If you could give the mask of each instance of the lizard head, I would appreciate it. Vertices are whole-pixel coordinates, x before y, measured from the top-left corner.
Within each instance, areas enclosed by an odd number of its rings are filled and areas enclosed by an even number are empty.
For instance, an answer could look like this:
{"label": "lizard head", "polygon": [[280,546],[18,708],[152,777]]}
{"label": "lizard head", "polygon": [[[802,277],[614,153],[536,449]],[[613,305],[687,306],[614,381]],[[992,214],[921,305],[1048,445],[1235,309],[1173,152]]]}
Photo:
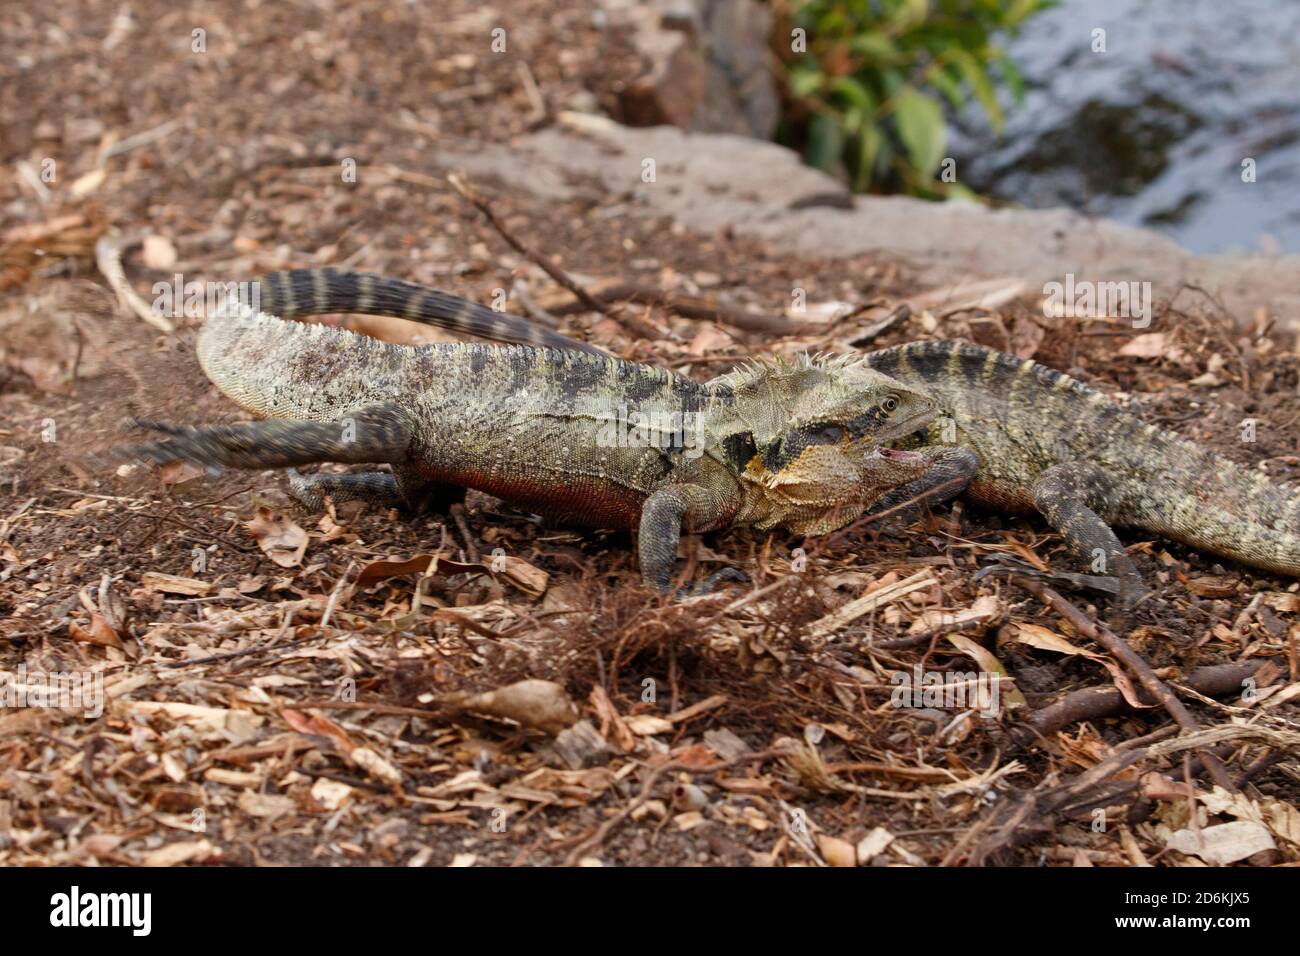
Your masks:
{"label": "lizard head", "polygon": [[763,501],[768,517],[759,526],[784,525],[797,533],[822,534],[852,520],[871,502],[896,486],[921,477],[930,465],[920,454],[888,450],[887,445],[928,425],[938,414],[938,405],[928,396],[864,365],[858,357],[835,358],[800,356],[791,362],[775,361],[748,366],[726,377],[735,397],[736,418],[727,424],[732,434],[724,437],[724,445],[738,453],[730,457],[740,477]]}

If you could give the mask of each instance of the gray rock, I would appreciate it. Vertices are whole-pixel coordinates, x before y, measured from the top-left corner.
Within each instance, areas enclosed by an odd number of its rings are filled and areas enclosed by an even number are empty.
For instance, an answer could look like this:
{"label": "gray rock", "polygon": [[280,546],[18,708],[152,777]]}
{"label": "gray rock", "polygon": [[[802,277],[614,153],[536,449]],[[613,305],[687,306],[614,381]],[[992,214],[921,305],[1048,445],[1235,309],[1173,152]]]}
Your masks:
{"label": "gray rock", "polygon": [[626,0],[601,0],[611,23],[631,26],[634,45],[650,65],[645,73],[631,81],[619,96],[624,121],[635,126],[671,125],[697,131],[734,133],[769,139],[779,119],[779,101],[769,68],[767,46],[773,18],[768,7],[753,0],[656,0],[650,3],[630,3]]}
{"label": "gray rock", "polygon": [[[737,236],[765,241],[776,251],[827,260],[876,253],[911,266],[916,280],[927,288],[980,277],[1016,277],[1033,283],[1062,282],[1068,272],[1077,280],[1151,282],[1155,299],[1170,299],[1185,284],[1194,284],[1217,296],[1241,323],[1251,320],[1255,308],[1266,307],[1282,326],[1300,330],[1300,256],[1196,256],[1160,234],[1064,210],[992,209],[964,202],[935,203],[905,197],[849,196],[836,180],[803,164],[795,153],[778,145],[733,135],[687,132],[671,126],[633,129],[595,115],[561,114],[560,125],[518,139],[506,147],[489,147],[470,154],[443,153],[441,163],[479,175],[494,175],[544,197],[567,199],[582,195],[609,203],[628,201],[652,215],[669,215],[686,227],[706,234],[726,229]],[[653,160],[654,182],[642,182],[645,160]]]}

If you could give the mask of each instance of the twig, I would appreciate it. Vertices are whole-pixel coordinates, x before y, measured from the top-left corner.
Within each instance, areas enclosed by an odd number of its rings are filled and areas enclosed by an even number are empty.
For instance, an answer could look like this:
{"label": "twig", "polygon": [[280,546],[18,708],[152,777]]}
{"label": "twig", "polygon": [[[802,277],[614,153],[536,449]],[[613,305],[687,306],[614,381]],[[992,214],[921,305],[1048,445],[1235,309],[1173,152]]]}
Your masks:
{"label": "twig", "polygon": [[654,339],[663,337],[662,331],[625,311],[612,309],[600,302],[563,270],[538,252],[525,244],[510,231],[496,214],[488,201],[469,183],[460,174],[452,173],[447,176],[448,181],[457,192],[479,210],[498,233],[514,250],[538,266],[560,285],[576,297],[587,310],[599,313],[617,322],[628,332],[642,338]]}
{"label": "twig", "polygon": [[123,307],[147,323],[165,333],[175,332],[175,326],[165,318],[156,314],[128,283],[121,261],[122,245],[120,236],[111,232],[107,232],[96,241],[95,256],[98,269],[108,282]]}
{"label": "twig", "polygon": [[[1194,733],[1201,730],[1197,721],[1161,680],[1155,675],[1147,661],[1125,641],[1103,625],[1094,622],[1057,592],[1035,581],[1016,575],[1015,580],[1024,588],[1037,596],[1067,618],[1079,633],[1101,644],[1131,672],[1135,675],[1145,690],[1163,707],[1185,732]],[[1200,755],[1215,783],[1229,792],[1237,792],[1236,786],[1227,770],[1218,758],[1207,752]]]}
{"label": "twig", "polygon": [[516,69],[530,103],[531,110],[527,120],[530,125],[538,123],[546,119],[548,112],[546,101],[526,60],[517,60]]}
{"label": "twig", "polygon": [[175,118],[157,126],[121,140],[103,149],[98,157],[98,161],[101,165],[109,158],[132,151],[142,146],[147,145],[168,135],[181,124],[181,118]]}
{"label": "twig", "polygon": [[480,556],[472,533],[466,519],[464,506],[458,503],[452,505],[447,511],[453,520],[464,544],[468,563],[476,564],[480,562]]}
{"label": "twig", "polygon": [[527,246],[509,231],[483,196],[459,174],[451,173],[446,177],[454,190],[478,209],[498,233],[514,250],[539,266],[554,280],[581,301],[588,309],[608,316],[607,310],[563,270],[549,262],[544,256]]}
{"label": "twig", "polygon": [[[621,282],[591,291],[592,299],[607,305],[627,301],[662,307],[688,318],[716,321],[749,331],[786,335],[797,334],[804,327],[782,316],[755,313],[718,301],[715,297],[693,296],[664,290],[650,284],[631,282]],[[580,303],[564,303],[550,308],[555,315],[564,315],[580,310]]]}
{"label": "twig", "polygon": [[322,615],[319,626],[323,629],[327,626],[343,590],[355,577],[354,572],[356,568],[356,561],[350,561],[343,575],[342,574],[332,590],[325,609]]}
{"label": "twig", "polygon": [[[1034,737],[1046,737],[1072,723],[1126,712],[1131,708],[1120,691],[1111,684],[1077,690],[1038,710],[1024,724],[1012,731],[1012,738],[1019,746],[1027,746]],[[1244,663],[1208,666],[1194,669],[1183,682],[1201,695],[1218,696],[1241,689],[1242,684],[1264,665],[1264,661],[1257,660]]]}
{"label": "twig", "polygon": [[37,497],[31,497],[20,505],[17,509],[2,521],[0,521],[0,544],[3,544],[11,532],[17,519],[37,501]]}

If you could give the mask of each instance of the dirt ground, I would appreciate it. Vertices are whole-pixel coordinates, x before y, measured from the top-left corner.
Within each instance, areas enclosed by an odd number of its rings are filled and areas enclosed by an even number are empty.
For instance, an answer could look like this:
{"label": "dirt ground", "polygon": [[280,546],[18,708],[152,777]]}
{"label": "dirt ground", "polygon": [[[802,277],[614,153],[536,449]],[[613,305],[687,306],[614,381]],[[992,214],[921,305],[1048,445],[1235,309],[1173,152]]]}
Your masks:
{"label": "dirt ground", "polygon": [[[1186,836],[1228,824],[1240,866],[1300,863],[1300,775],[1296,761],[1300,587],[1153,537],[1125,536],[1154,595],[1125,638],[1177,688],[1212,665],[1248,665],[1259,693],[1242,698],[1240,672],[1214,695],[1180,694],[1203,737],[1189,750],[1165,709],[1112,706],[1053,722],[1051,704],[1086,688],[1132,690],[1132,683],[1077,623],[987,566],[1033,568],[1093,621],[1106,601],[1063,575],[1080,570],[1043,523],[945,506],[917,521],[863,523],[822,540],[739,531],[687,540],[683,555],[693,565],[743,567],[752,581],[704,598],[672,602],[639,586],[629,535],[552,529],[485,496],[471,495],[462,522],[341,506],[322,517],[292,504],[277,474],[117,471],[102,452],[123,440],[128,415],[192,424],[239,420],[239,411],[207,382],[193,357],[194,319],[166,333],[119,306],[94,264],[94,241],[111,228],[127,238],[126,275],[146,301],[155,281],[247,279],[279,268],[330,264],[422,281],[481,302],[524,279],[533,297],[558,302],[556,287],[447,185],[438,148],[506,140],[566,108],[610,108],[637,64],[625,39],[599,28],[587,4],[529,0],[498,8],[444,0],[435,18],[406,3],[185,5],[135,0],[130,13],[92,2],[12,10],[0,41],[0,161],[34,173],[0,179],[0,669],[101,674],[108,699],[102,716],[38,707],[0,711],[0,864],[544,864],[1197,865]],[[1184,289],[1143,335],[1107,320],[1045,320],[1037,300],[970,309],[888,261],[797,262],[723,235],[701,236],[627,212],[625,196],[546,205],[506,181],[480,183],[509,228],[584,282],[625,279],[782,313],[799,287],[813,306],[846,301],[854,314],[778,340],[650,305],[630,308],[647,337],[590,311],[564,316],[561,328],[620,354],[708,378],[744,356],[803,348],[843,351],[905,302],[910,310],[870,345],[959,336],[1040,360],[1132,402],[1143,416],[1286,482],[1300,477],[1300,362],[1293,342],[1270,337],[1271,316],[1228,316],[1205,290]],[[961,707],[895,705],[894,673],[1005,673],[1015,684],[988,719]],[[1214,748],[1235,794],[1218,787],[1195,753]],[[495,26],[507,29],[507,53],[489,50]],[[38,189],[47,158],[56,177]]]}

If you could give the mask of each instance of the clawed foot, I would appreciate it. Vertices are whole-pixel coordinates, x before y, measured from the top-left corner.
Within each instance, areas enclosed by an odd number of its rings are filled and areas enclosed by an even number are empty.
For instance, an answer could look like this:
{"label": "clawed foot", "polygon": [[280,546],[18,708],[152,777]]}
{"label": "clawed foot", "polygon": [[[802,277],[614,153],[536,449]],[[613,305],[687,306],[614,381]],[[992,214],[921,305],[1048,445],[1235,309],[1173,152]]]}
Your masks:
{"label": "clawed foot", "polygon": [[747,574],[740,569],[729,567],[721,570],[709,576],[697,586],[686,586],[678,589],[675,595],[675,599],[680,600],[691,597],[703,596],[712,593],[716,586],[723,582],[730,581],[742,583],[748,583],[749,579]]}

